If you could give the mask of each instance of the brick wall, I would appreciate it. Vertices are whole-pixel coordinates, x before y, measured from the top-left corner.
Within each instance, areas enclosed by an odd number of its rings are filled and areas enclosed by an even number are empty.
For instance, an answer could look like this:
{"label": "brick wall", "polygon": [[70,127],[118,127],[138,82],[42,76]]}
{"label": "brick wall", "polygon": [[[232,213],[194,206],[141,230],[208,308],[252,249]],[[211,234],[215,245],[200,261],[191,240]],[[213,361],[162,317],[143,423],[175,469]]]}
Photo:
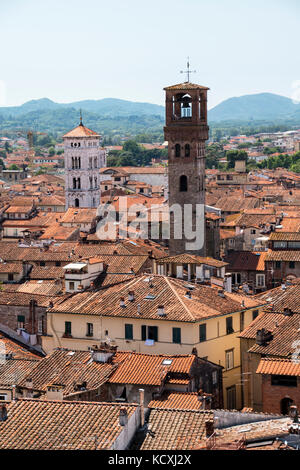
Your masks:
{"label": "brick wall", "polygon": [[281,413],[281,400],[287,397],[293,400],[293,404],[299,406],[300,404],[300,381],[298,377],[297,382],[297,387],[286,387],[288,386],[271,385],[271,375],[263,375],[262,380],[262,390],[263,410],[264,412],[273,413]]}

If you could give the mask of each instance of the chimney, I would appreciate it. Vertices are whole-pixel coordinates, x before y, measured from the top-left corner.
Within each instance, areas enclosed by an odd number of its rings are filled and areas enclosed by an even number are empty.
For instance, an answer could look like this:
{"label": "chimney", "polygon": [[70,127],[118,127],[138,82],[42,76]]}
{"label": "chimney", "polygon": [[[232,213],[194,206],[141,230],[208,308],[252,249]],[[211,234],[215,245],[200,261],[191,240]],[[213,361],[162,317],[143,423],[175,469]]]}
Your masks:
{"label": "chimney", "polygon": [[206,420],[205,423],[206,434],[206,438],[209,438],[214,432],[214,421],[212,420]]}
{"label": "chimney", "polygon": [[144,425],[145,420],[144,417],[144,389],[139,389],[140,406],[141,422],[141,427],[145,426]]}
{"label": "chimney", "polygon": [[140,316],[141,314],[141,306],[139,303],[137,306],[137,312]]}
{"label": "chimney", "polygon": [[158,315],[164,317],[162,316],[166,316],[166,314],[164,310],[164,305],[159,305],[158,308],[157,313]]}
{"label": "chimney", "polygon": [[28,327],[28,331],[30,334],[34,334],[35,330],[36,309],[37,304],[36,300],[32,299],[31,298],[29,305],[29,312]]}
{"label": "chimney", "polygon": [[128,301],[133,302],[135,299],[134,295],[134,291],[129,291],[128,294]]}
{"label": "chimney", "polygon": [[104,343],[101,343],[99,348],[97,345],[94,345],[91,351],[91,355],[94,362],[103,363],[109,363],[113,360],[112,359],[117,351],[117,346],[112,346],[108,344]]}
{"label": "chimney", "polygon": [[120,426],[126,426],[128,423],[128,415],[126,407],[122,407],[120,408],[119,417],[119,422]]}
{"label": "chimney", "polygon": [[16,385],[13,385],[12,388],[12,400],[15,401],[16,401]]}
{"label": "chimney", "polygon": [[192,295],[191,291],[186,291],[185,296],[186,297],[190,299],[192,299]]}
{"label": "chimney", "polygon": [[0,405],[0,421],[6,421],[7,419],[7,408],[5,404],[1,404],[3,405]]}
{"label": "chimney", "polygon": [[271,332],[263,328],[261,330],[257,330],[256,339],[256,344],[262,346],[266,345],[269,342],[273,339],[273,336]]}
{"label": "chimney", "polygon": [[125,301],[124,297],[121,297],[120,300],[120,306],[121,308],[125,308],[126,307],[125,302]]}
{"label": "chimney", "polygon": [[285,309],[284,307],[284,312],[283,312],[285,316],[292,316],[293,314],[292,310],[291,309],[286,307]]}
{"label": "chimney", "polygon": [[243,299],[241,303],[241,308],[245,309],[245,302]]}
{"label": "chimney", "polygon": [[33,381],[32,383],[32,378],[26,378],[25,382],[25,386],[26,388],[31,390],[32,389]]}
{"label": "chimney", "polygon": [[62,401],[63,399],[63,395],[65,386],[61,384],[53,384],[47,386],[46,397],[47,400],[57,400]]}
{"label": "chimney", "polygon": [[219,289],[218,292],[218,296],[222,297],[223,299],[225,297],[223,289]]}

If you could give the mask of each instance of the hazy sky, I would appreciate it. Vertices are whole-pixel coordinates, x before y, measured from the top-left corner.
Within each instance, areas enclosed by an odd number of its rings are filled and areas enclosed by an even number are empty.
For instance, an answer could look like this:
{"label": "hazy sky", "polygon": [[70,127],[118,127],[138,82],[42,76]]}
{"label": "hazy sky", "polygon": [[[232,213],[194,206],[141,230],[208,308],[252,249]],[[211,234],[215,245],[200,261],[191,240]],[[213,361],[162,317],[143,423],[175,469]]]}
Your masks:
{"label": "hazy sky", "polygon": [[18,105],[31,99],[46,97],[59,102],[63,102],[110,97],[163,104],[164,98],[163,87],[184,81],[186,77],[178,72],[186,67],[186,56],[190,56],[191,68],[197,70],[190,80],[210,87],[209,108],[229,97],[267,91],[291,97],[296,86],[300,89],[300,67],[299,54],[300,0],[79,0],[0,0],[0,42],[1,46],[0,79],[0,105]]}

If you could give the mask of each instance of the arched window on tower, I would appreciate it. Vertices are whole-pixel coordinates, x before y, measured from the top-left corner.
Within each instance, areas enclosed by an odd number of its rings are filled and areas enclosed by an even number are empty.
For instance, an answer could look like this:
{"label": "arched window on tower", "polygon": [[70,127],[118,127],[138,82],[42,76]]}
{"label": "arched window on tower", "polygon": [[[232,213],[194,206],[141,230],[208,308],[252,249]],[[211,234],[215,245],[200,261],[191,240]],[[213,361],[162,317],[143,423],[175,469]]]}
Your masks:
{"label": "arched window on tower", "polygon": [[72,169],[74,169],[74,157],[72,157]]}
{"label": "arched window on tower", "polygon": [[75,158],[75,169],[79,168],[78,167],[78,161],[76,156]]}
{"label": "arched window on tower", "polygon": [[97,177],[94,177],[94,183],[96,189],[97,187]]}
{"label": "arched window on tower", "polygon": [[94,157],[94,168],[97,168],[97,157]]}
{"label": "arched window on tower", "polygon": [[81,157],[78,157],[78,168],[81,169]]}
{"label": "arched window on tower", "polygon": [[191,145],[187,144],[185,146],[185,157],[190,157],[190,146]]}
{"label": "arched window on tower", "polygon": [[180,176],[179,185],[179,191],[182,192],[187,192],[188,188],[187,176],[183,175]]}
{"label": "arched window on tower", "polygon": [[93,182],[92,177],[89,177],[90,187],[91,190],[93,187]]}
{"label": "arched window on tower", "polygon": [[175,147],[175,155],[176,157],[180,157],[181,153],[181,148],[180,144],[176,144]]}
{"label": "arched window on tower", "polygon": [[79,200],[77,197],[74,202],[75,202],[75,207],[79,207]]}
{"label": "arched window on tower", "polygon": [[76,184],[76,178],[73,178],[73,189],[76,189],[77,185]]}
{"label": "arched window on tower", "polygon": [[81,189],[81,182],[79,177],[77,180],[77,188],[80,189]]}

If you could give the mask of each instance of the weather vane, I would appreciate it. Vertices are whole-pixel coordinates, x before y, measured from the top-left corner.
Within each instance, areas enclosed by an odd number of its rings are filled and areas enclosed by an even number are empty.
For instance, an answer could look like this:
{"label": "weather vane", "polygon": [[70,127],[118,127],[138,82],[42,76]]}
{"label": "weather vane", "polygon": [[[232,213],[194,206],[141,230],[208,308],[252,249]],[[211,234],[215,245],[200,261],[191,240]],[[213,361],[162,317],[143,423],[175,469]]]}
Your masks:
{"label": "weather vane", "polygon": [[192,73],[196,73],[196,70],[192,70],[194,71],[190,70],[189,56],[187,59],[187,70],[183,71],[180,71],[180,73],[186,73],[187,75],[187,79],[186,83],[190,82],[189,81],[190,75]]}

